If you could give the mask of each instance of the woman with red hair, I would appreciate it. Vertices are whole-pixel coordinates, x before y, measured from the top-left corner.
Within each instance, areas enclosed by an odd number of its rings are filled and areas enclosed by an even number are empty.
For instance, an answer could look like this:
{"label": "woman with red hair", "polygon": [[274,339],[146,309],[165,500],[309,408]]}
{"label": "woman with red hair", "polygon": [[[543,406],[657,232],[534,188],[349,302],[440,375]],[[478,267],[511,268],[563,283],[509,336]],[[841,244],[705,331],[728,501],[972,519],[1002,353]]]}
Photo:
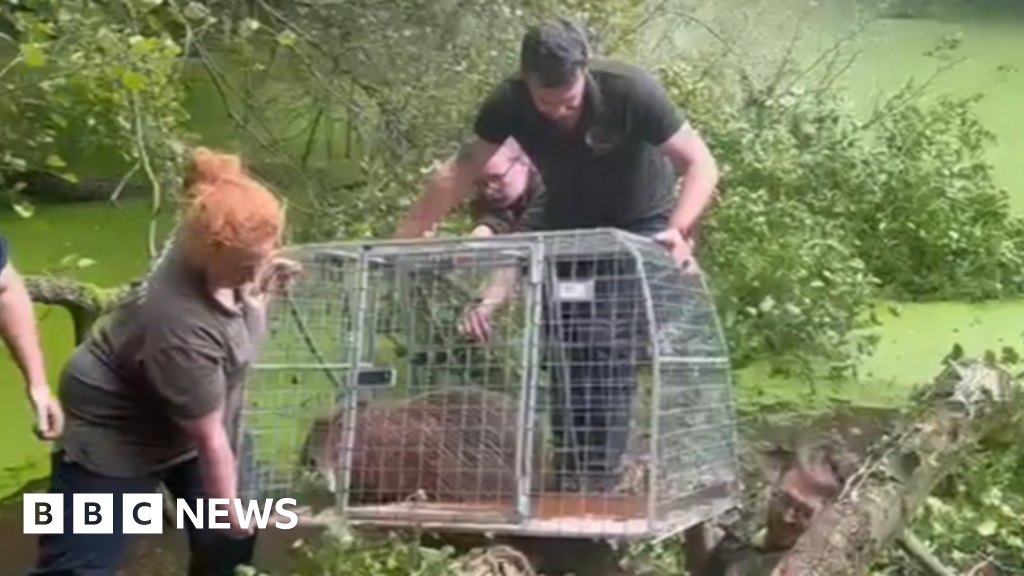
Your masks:
{"label": "woman with red hair", "polygon": [[[246,173],[238,157],[202,149],[195,151],[185,181],[185,202],[173,245],[148,276],[75,351],[62,372],[59,396],[66,414],[65,428],[52,457],[51,493],[64,494],[64,533],[41,535],[38,562],[32,576],[115,576],[127,543],[122,526],[122,493],[154,493],[161,482],[175,498],[184,498],[194,510],[198,498],[239,498],[238,467],[234,451],[244,384],[262,335],[264,297],[271,284],[297,272],[295,265],[274,258],[285,223],[284,209],[277,197]],[[230,511],[227,530],[189,530],[190,576],[230,576],[237,566],[251,562],[256,534],[241,527],[235,511]],[[113,526],[110,534],[72,533],[72,495],[76,493],[114,494]]]}

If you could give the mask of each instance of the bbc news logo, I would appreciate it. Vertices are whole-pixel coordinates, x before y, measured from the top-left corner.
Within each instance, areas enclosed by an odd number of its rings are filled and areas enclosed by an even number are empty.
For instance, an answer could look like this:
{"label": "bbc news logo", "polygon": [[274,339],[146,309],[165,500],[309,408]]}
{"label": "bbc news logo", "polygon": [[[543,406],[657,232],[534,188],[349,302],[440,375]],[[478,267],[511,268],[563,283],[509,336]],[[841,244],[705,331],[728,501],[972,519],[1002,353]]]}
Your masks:
{"label": "bbc news logo", "polygon": [[[66,515],[71,514],[73,534],[113,534],[115,525],[114,494],[73,494],[72,510],[66,511],[63,494],[24,494],[23,505],[24,534],[60,534],[64,532]],[[193,507],[184,499],[176,499],[176,529],[185,529],[186,517],[195,528],[226,529],[230,527],[227,518],[232,507],[236,511],[241,527],[247,529],[251,527],[263,530],[270,526],[280,529],[292,529],[298,525],[298,517],[292,509],[297,504],[294,498],[264,499],[262,508],[258,500],[226,499],[197,499]],[[161,493],[122,494],[122,534],[162,534],[164,525],[164,497]]]}

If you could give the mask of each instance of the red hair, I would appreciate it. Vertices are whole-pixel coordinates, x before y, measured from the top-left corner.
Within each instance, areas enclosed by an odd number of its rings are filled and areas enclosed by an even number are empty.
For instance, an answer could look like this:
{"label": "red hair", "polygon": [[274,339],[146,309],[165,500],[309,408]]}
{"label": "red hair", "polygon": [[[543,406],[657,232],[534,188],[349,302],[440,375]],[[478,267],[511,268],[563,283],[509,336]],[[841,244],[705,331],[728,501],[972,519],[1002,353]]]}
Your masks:
{"label": "red hair", "polygon": [[243,248],[261,246],[280,237],[285,221],[283,205],[276,196],[246,172],[239,156],[215,152],[206,148],[198,148],[194,152],[185,176],[185,203],[182,226],[197,240],[208,248]]}

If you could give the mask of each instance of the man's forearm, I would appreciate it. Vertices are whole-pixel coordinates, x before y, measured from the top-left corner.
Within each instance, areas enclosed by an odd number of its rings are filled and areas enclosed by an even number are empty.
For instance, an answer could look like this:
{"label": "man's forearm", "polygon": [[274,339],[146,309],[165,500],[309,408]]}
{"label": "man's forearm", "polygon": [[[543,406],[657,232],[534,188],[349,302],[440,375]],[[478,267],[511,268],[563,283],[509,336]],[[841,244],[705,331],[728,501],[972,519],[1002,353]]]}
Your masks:
{"label": "man's forearm", "polygon": [[238,497],[237,482],[236,460],[225,432],[198,445],[198,454],[202,477],[203,488],[207,498],[234,498]]}
{"label": "man's forearm", "polygon": [[8,276],[6,284],[0,292],[0,334],[10,350],[29,388],[47,386],[47,380],[43,356],[40,344],[37,325],[31,300],[23,282],[12,269],[4,270],[4,276]]}
{"label": "man's forearm", "polygon": [[480,298],[482,304],[496,310],[510,297],[514,290],[519,274],[518,270],[512,266],[507,268],[501,268],[494,271],[488,284],[483,288]]}
{"label": "man's forearm", "polygon": [[717,165],[713,162],[692,164],[686,171],[679,184],[679,200],[671,219],[670,226],[686,235],[690,234],[713,197],[718,182],[719,176]]}
{"label": "man's forearm", "polygon": [[459,183],[463,179],[455,167],[450,163],[438,171],[430,180],[426,189],[421,197],[415,202],[397,228],[395,236],[401,239],[419,238],[432,229],[449,212],[457,205],[463,192]]}

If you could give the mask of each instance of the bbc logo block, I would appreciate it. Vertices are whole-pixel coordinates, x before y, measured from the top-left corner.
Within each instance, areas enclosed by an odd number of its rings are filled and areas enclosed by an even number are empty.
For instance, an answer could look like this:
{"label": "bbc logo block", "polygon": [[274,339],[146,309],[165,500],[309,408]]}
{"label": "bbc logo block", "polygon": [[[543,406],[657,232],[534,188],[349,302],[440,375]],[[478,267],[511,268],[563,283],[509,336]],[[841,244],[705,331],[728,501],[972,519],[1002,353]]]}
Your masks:
{"label": "bbc logo block", "polygon": [[23,494],[23,525],[25,534],[60,534],[64,532],[64,497],[60,494]]}
{"label": "bbc logo block", "polygon": [[[123,534],[162,534],[165,525],[164,500],[161,493],[121,494],[121,512],[115,507],[115,494],[71,494],[71,510],[67,509],[64,494],[24,494],[23,522],[25,534],[64,534],[68,518],[72,534],[113,534],[117,529]],[[298,517],[292,508],[296,506],[296,500],[291,498],[256,500],[235,499],[197,499],[191,502],[181,499],[175,501],[172,517],[176,517],[176,529],[185,529],[187,521],[197,528],[225,529],[230,526],[226,519],[233,507],[242,527],[264,529],[270,526],[280,529],[292,529],[298,524]]]}
{"label": "bbc logo block", "polygon": [[124,494],[122,500],[123,504],[122,511],[122,534],[161,534],[163,530],[163,507],[164,501],[161,493],[145,494]]}

